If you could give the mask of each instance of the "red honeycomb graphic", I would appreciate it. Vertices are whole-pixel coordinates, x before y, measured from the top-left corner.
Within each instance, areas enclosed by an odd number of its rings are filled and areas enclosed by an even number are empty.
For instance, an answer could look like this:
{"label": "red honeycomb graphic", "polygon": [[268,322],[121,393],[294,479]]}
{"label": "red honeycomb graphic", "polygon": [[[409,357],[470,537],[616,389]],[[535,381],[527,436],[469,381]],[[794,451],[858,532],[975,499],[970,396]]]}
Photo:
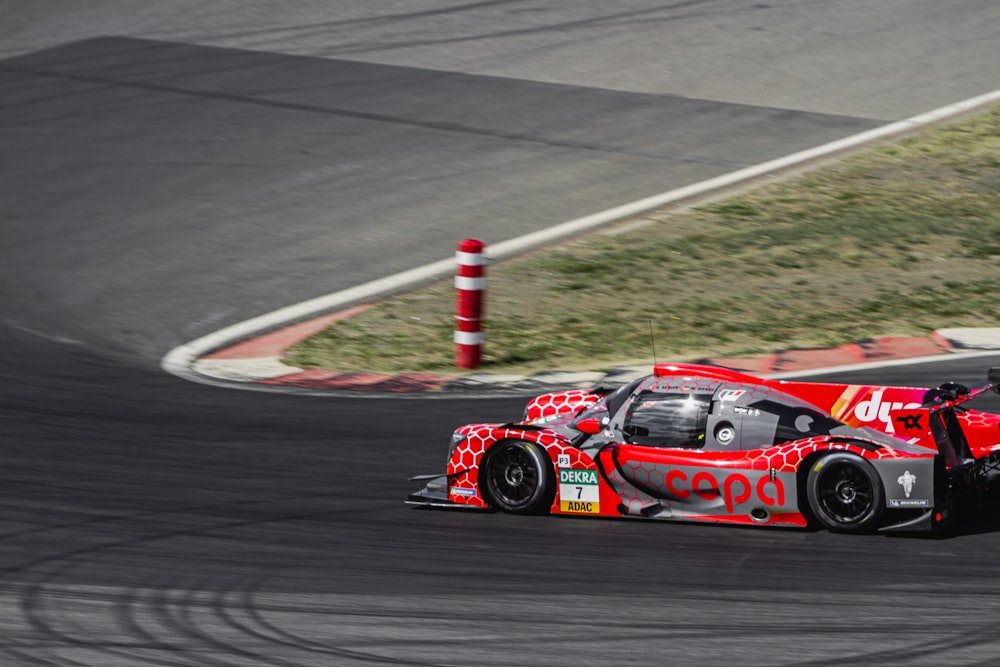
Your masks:
{"label": "red honeycomb graphic", "polygon": [[[451,485],[478,489],[478,469],[483,456],[490,446],[501,440],[514,439],[537,443],[545,449],[551,458],[555,455],[552,449],[555,445],[566,446],[556,433],[545,431],[530,431],[514,428],[499,428],[494,424],[472,424],[461,427],[457,432],[467,437],[457,446],[448,463],[446,471]],[[452,501],[459,504],[467,504],[482,507],[486,506],[480,495],[472,496],[455,495],[449,492],[449,496]]]}
{"label": "red honeycomb graphic", "polygon": [[[696,509],[666,498],[655,498],[636,488],[626,477],[631,476],[637,485],[664,490],[663,479],[673,466],[637,459],[619,463],[627,471],[624,477],[612,463],[614,456],[606,451],[600,463],[608,470],[607,478],[619,495],[621,512],[632,515],[692,521],[706,521],[719,523],[787,525],[800,527],[808,524],[805,517],[797,510],[795,496],[786,496],[765,519],[754,518],[745,512],[732,512],[728,510],[722,490],[724,476],[713,475],[702,480],[717,484],[719,488],[689,487],[685,489],[689,494],[699,488],[704,492],[720,494],[715,507],[711,510],[703,503]],[[703,461],[694,470],[708,471],[713,469],[712,461]],[[787,478],[784,482],[784,489],[795,487]],[[688,484],[697,477],[689,471]],[[729,474],[723,467],[720,471],[723,475]],[[774,491],[776,487],[768,487],[765,491]],[[739,470],[729,471],[739,475]]]}
{"label": "red honeycomb graphic", "polygon": [[759,450],[758,456],[754,458],[751,468],[755,470],[765,470],[773,468],[779,472],[797,470],[802,460],[812,453],[823,450],[835,450],[852,452],[866,459],[901,458],[908,458],[914,456],[881,446],[873,451],[853,442],[833,441],[824,436],[820,436],[764,450]]}
{"label": "red honeycomb graphic", "polygon": [[974,456],[979,457],[986,456],[1000,445],[1000,415],[986,413],[974,410],[968,410],[967,412],[957,414],[961,425]]}
{"label": "red honeycomb graphic", "polygon": [[586,390],[572,390],[542,395],[530,400],[526,408],[525,421],[534,421],[560,414],[576,412],[600,400],[603,396],[599,394],[593,394]]}
{"label": "red honeycomb graphic", "polygon": [[[773,468],[778,472],[795,471],[803,459],[815,452],[823,450],[849,451],[868,459],[895,458],[909,458],[915,455],[883,447],[872,441],[857,439],[850,441],[839,441],[826,436],[819,436],[777,446],[754,450],[730,452],[703,452],[696,450],[674,450],[629,446],[624,451],[620,451],[619,463],[623,464],[638,460],[671,465],[702,466],[711,466],[725,469],[768,470]],[[877,449],[871,450],[859,443],[869,443],[877,445]],[[632,457],[626,458],[629,452]]]}
{"label": "red honeycomb graphic", "polygon": [[[622,477],[614,465],[611,452],[606,450],[601,454],[607,454],[602,461],[603,467],[608,471],[607,478],[619,497],[625,513],[633,515],[641,515],[644,510],[656,506],[659,502],[634,486]],[[646,474],[644,479],[645,483],[649,483],[649,475],[655,468],[655,464],[642,461],[636,461],[637,469],[641,469]],[[641,479],[637,473],[637,480]]]}

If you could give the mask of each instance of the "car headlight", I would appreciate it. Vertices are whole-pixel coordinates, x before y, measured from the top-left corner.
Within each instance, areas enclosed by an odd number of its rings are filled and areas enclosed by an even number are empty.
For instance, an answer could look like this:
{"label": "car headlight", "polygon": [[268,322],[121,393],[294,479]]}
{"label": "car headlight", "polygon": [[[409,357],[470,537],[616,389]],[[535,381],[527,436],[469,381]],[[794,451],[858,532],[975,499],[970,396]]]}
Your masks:
{"label": "car headlight", "polygon": [[446,463],[450,461],[453,454],[457,447],[469,437],[467,435],[456,432],[452,434],[447,456]]}

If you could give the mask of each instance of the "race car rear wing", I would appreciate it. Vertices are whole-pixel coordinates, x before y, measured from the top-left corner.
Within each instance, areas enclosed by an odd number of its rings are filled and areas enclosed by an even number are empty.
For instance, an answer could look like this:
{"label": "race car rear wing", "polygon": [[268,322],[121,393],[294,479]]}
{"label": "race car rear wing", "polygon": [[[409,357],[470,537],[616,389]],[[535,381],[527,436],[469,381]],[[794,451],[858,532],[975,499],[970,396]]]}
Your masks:
{"label": "race car rear wing", "polygon": [[924,407],[929,407],[933,409],[942,409],[958,405],[990,391],[1000,394],[1000,367],[991,367],[987,372],[987,384],[979,388],[971,389],[963,385],[952,382],[945,383],[934,389],[929,390],[924,397]]}
{"label": "race car rear wing", "polygon": [[949,382],[927,391],[921,407],[897,409],[890,413],[896,435],[911,442],[934,447],[940,454],[947,469],[953,469],[965,462],[988,454],[991,460],[995,458],[1000,462],[1000,452],[993,447],[986,449],[983,445],[999,445],[998,441],[978,442],[972,447],[956,413],[963,410],[960,405],[990,391],[1000,394],[1000,367],[993,367],[987,372],[988,384],[972,389],[957,383]]}

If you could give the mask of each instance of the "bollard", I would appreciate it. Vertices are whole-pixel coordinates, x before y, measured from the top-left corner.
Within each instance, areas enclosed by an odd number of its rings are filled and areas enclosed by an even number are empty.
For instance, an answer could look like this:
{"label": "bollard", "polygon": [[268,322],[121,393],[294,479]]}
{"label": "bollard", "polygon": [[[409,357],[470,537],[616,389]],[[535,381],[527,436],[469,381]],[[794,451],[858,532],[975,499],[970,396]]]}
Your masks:
{"label": "bollard", "polygon": [[455,344],[455,363],[459,368],[474,369],[480,365],[484,340],[481,324],[484,308],[486,259],[484,253],[485,243],[475,239],[464,239],[457,244],[455,286],[456,291],[454,340]]}

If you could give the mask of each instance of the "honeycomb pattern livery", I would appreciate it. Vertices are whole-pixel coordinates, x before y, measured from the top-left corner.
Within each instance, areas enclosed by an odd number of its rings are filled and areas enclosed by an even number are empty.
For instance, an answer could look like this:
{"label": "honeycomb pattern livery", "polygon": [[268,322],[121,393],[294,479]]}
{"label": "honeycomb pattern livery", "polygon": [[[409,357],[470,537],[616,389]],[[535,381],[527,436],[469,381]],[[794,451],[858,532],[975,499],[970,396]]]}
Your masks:
{"label": "honeycomb pattern livery", "polygon": [[659,501],[628,482],[619,472],[613,463],[611,451],[605,450],[601,455],[601,468],[607,472],[606,477],[618,499],[616,513],[639,516],[646,515],[660,504]]}
{"label": "honeycomb pattern livery", "polygon": [[[666,498],[657,498],[632,484],[624,475],[615,468],[613,450],[605,450],[600,457],[601,467],[607,471],[607,480],[620,497],[619,512],[628,515],[662,519],[724,523],[740,525],[768,525],[802,527],[809,523],[797,506],[795,473],[778,473],[775,482],[771,481],[769,472],[745,473],[738,470],[721,470],[709,467],[685,468],[682,477],[689,481],[697,480],[697,488],[702,496],[693,496],[698,503],[694,507]],[[671,491],[666,482],[667,475],[679,468],[636,460],[628,464],[626,475],[633,477],[636,484],[663,494]],[[753,508],[767,508],[768,514],[763,518],[752,518],[749,513]],[[688,497],[692,496],[693,488],[672,486],[672,490]],[[737,481],[727,485],[726,480],[731,478]]]}
{"label": "honeycomb pattern livery", "polygon": [[1000,447],[1000,415],[985,413],[974,410],[968,410],[967,412],[958,414],[958,418],[974,456],[979,457],[985,456]]}
{"label": "honeycomb pattern livery", "polygon": [[[565,444],[558,434],[548,431],[539,431],[500,427],[495,424],[473,424],[462,427],[455,432],[468,436],[456,448],[448,463],[446,472],[450,480],[450,486],[459,486],[479,488],[478,469],[483,456],[490,446],[501,440],[512,439],[537,443],[552,455],[551,447]],[[473,505],[480,507],[487,507],[480,494],[474,497],[451,494],[449,487],[449,499],[457,504]]]}
{"label": "honeycomb pattern livery", "polygon": [[[456,503],[483,508],[488,508],[488,504],[483,499],[478,489],[478,468],[474,468],[449,479],[449,498]],[[471,496],[458,495],[451,492],[451,487],[472,488],[477,489],[477,495]]]}
{"label": "honeycomb pattern livery", "polygon": [[[863,441],[840,441],[823,436],[762,450],[704,454],[697,451],[669,450],[629,445],[613,445],[602,452],[600,459],[610,484],[621,499],[623,514],[687,520],[798,526],[808,525],[798,506],[798,472],[805,457],[820,451],[848,451],[870,460],[907,458],[928,459],[934,455],[903,453],[884,448],[869,450]],[[751,516],[752,509],[758,512],[758,517]],[[762,519],[760,510],[766,512]]]}
{"label": "honeycomb pattern livery", "polygon": [[963,428],[967,426],[973,429],[989,428],[996,431],[1000,425],[1000,415],[985,413],[973,410],[969,410],[964,413],[958,413],[958,417],[963,426]]}
{"label": "honeycomb pattern livery", "polygon": [[[818,436],[763,449],[728,452],[712,452],[710,457],[697,450],[675,450],[627,445],[619,446],[618,463],[623,464],[633,460],[671,465],[703,466],[710,460],[713,467],[724,469],[765,470],[774,469],[778,472],[795,472],[804,458],[815,452],[823,450],[849,451],[867,459],[923,457],[887,448],[877,443],[859,438],[843,441],[827,436]],[[864,444],[874,445],[878,449],[867,449]]]}
{"label": "honeycomb pattern livery", "polygon": [[525,422],[537,422],[558,415],[576,412],[595,403],[602,398],[603,394],[594,394],[586,390],[573,390],[546,394],[533,398],[528,404],[525,411]]}
{"label": "honeycomb pattern livery", "polygon": [[774,469],[779,472],[793,472],[797,471],[802,460],[811,454],[823,450],[849,451],[867,459],[898,458],[907,458],[913,455],[880,446],[872,441],[861,441],[877,445],[878,449],[872,450],[854,442],[836,441],[824,436],[819,436],[765,450],[758,450],[758,454],[754,459],[754,464],[751,469],[758,470]]}
{"label": "honeycomb pattern livery", "polygon": [[797,487],[794,473],[781,473],[766,471],[721,470],[711,467],[672,466],[641,461],[630,461],[623,466],[623,476],[639,488],[646,489],[656,497],[668,500],[677,499],[688,505],[697,506],[701,510],[732,514],[762,505],[777,509],[795,508],[795,494],[787,491]]}

